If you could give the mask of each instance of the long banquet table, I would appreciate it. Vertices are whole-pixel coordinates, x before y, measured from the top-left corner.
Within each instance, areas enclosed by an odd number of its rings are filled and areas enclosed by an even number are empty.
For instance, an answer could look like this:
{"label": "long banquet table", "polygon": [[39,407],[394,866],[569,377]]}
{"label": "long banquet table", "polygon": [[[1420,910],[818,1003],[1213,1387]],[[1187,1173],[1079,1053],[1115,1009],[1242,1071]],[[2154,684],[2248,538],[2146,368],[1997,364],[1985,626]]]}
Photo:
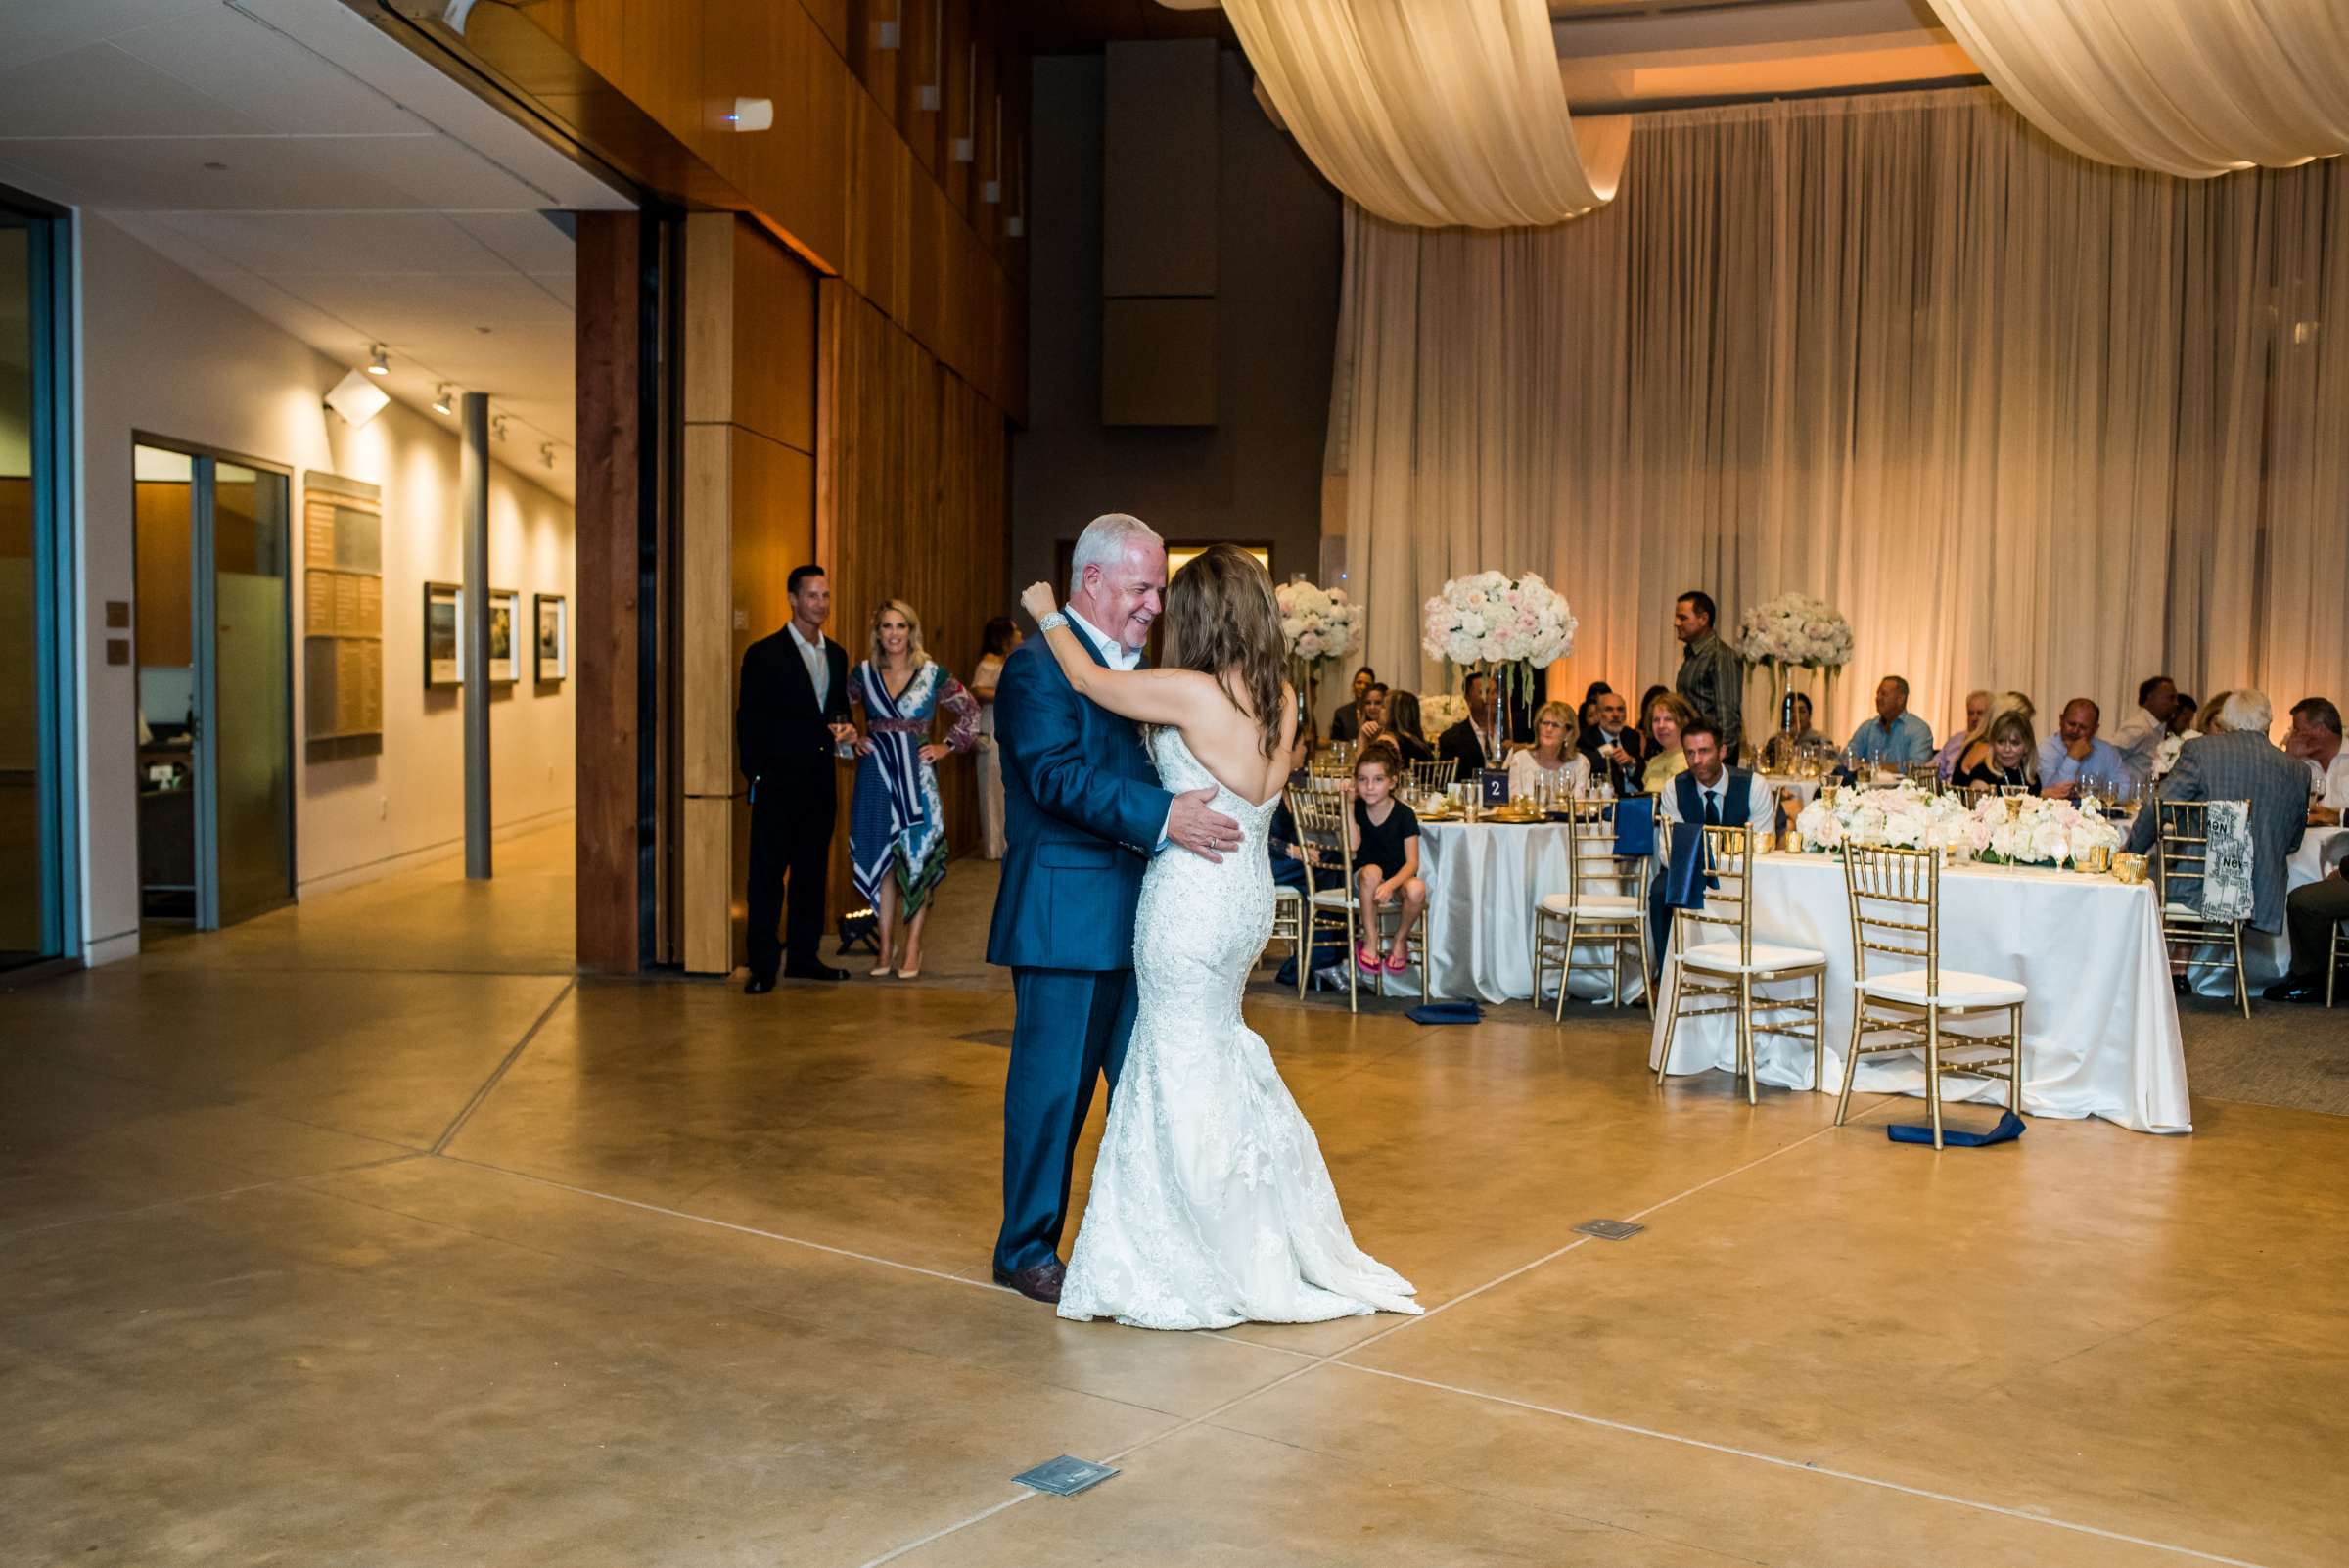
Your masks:
{"label": "long banquet table", "polygon": [[[2023,1101],[2026,1113],[2065,1118],[2101,1117],[2138,1131],[2182,1133],[2192,1130],[2182,1041],[2152,888],[2074,873],[1965,864],[1945,869],[1941,882],[1941,948],[1944,967],[2017,979],[2027,985]],[[1832,1093],[1840,1089],[1852,1020],[1853,945],[1841,860],[1832,855],[1775,853],[1757,857],[1752,884],[1756,939],[1820,949],[1827,957],[1824,998],[1825,1071],[1815,1084],[1808,1041],[1756,1036],[1757,1077],[1762,1084]],[[1728,1017],[1683,1019],[1673,1040],[1670,1072],[1734,1071],[1734,1032]],[[1924,1076],[1920,1058],[1901,1053],[1863,1059],[1855,1092],[1923,1094]],[[2004,1101],[2004,1082],[1944,1077],[1944,1099]],[[1673,991],[1668,969],[1660,993],[1649,1060],[1652,1069],[1661,1056]],[[1802,994],[1803,983],[1761,988],[1766,994]],[[1882,973],[1891,961],[1878,958],[1870,971]]]}
{"label": "long banquet table", "polygon": [[[1421,821],[1421,875],[1428,888],[1427,928],[1431,993],[1439,997],[1498,1002],[1530,999],[1533,993],[1532,953],[1534,905],[1538,896],[1563,892],[1568,884],[1570,850],[1568,826],[1558,822],[1523,824]],[[1593,966],[1575,970],[1570,991],[1577,998],[1595,999],[1607,995],[1606,947],[1578,947],[1578,959]],[[1643,990],[1636,954],[1628,950],[1623,967],[1622,1000],[1636,1001]]]}

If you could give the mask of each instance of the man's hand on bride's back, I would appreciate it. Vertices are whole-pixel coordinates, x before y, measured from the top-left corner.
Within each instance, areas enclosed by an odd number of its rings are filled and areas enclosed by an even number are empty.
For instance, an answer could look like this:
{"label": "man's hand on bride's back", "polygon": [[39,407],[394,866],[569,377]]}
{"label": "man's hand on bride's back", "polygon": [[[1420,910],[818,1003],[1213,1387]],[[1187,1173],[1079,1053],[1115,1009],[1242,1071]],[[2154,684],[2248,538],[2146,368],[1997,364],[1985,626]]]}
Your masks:
{"label": "man's hand on bride's back", "polygon": [[1167,825],[1168,840],[1209,860],[1220,862],[1224,852],[1237,851],[1242,841],[1238,822],[1209,806],[1219,790],[1213,785],[1174,795]]}

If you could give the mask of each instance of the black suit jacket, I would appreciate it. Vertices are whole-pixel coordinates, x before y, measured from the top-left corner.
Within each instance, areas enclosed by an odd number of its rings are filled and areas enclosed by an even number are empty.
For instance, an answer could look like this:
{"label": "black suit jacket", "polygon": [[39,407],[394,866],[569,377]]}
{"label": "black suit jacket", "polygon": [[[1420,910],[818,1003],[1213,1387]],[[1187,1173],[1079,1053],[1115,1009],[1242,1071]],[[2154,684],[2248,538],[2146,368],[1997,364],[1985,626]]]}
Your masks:
{"label": "black suit jacket", "polygon": [[755,786],[763,778],[788,794],[813,792],[829,800],[835,791],[834,743],[828,725],[849,720],[848,663],[843,646],[825,636],[822,645],[830,676],[825,700],[820,706],[798,649],[788,627],[750,645],[744,655],[736,718],[738,765]]}
{"label": "black suit jacket", "polygon": [[1436,750],[1439,759],[1452,759],[1458,762],[1458,777],[1464,781],[1474,776],[1477,770],[1487,765],[1505,765],[1505,756],[1502,762],[1488,764],[1477,733],[1470,721],[1463,718],[1444,731],[1439,738]]}
{"label": "black suit jacket", "polygon": [[1618,736],[1618,742],[1633,761],[1629,767],[1618,766],[1601,759],[1600,752],[1605,738],[1595,727],[1585,732],[1578,741],[1578,749],[1589,764],[1589,776],[1593,781],[1606,780],[1618,797],[1641,793],[1641,778],[1647,756],[1646,738],[1637,730],[1627,726]]}

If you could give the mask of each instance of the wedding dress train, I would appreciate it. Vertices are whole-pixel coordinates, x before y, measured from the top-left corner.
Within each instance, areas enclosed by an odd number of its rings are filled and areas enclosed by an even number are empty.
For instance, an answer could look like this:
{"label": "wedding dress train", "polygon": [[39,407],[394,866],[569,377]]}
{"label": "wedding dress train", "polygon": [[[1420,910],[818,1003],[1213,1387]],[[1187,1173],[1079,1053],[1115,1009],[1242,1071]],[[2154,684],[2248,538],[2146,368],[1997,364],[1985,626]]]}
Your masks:
{"label": "wedding dress train", "polygon": [[1057,1311],[1067,1318],[1113,1317],[1128,1325],[1167,1329],[1221,1328],[1245,1321],[1309,1322],[1385,1311],[1418,1314],[1411,1284],[1356,1247],[1312,1129],[1292,1099],[1262,1038],[1244,1024],[1240,1003],[1246,977],[1268,938],[1272,909],[1267,835],[1274,802],[1253,805],[1221,785],[1190,752],[1177,729],[1155,731],[1149,744],[1164,787],[1179,792],[1215,785],[1214,807],[1241,823],[1242,847],[1217,863],[1175,849],[1157,855],[1144,879],[1135,933],[1136,1016]]}

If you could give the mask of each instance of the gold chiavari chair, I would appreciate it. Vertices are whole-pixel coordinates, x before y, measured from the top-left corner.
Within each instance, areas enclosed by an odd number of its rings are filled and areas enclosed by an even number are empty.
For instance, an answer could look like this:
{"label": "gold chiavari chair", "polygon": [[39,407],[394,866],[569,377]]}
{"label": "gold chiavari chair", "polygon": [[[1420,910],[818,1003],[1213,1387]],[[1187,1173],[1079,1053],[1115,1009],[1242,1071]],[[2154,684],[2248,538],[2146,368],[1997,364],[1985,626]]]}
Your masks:
{"label": "gold chiavari chair", "polygon": [[[1944,1146],[1940,1082],[1945,1073],[2006,1080],[2009,1107],[2019,1113],[2022,1052],[2021,1013],[2029,992],[2021,982],[1949,969],[1940,962],[1939,851],[1846,846],[1842,852],[1854,941],[1854,1025],[1834,1122],[1845,1123],[1858,1060],[1864,1055],[1918,1050],[1924,1058],[1926,1089],[1935,1149]],[[2006,1015],[2004,1032],[1944,1032],[1945,1018],[1973,1023],[1999,1012]],[[1870,973],[1870,954],[1920,965]],[[1948,1051],[1990,1052],[1950,1061]]]}
{"label": "gold chiavari chair", "polygon": [[2326,1007],[2329,1010],[2334,1005],[2335,986],[2343,962],[2349,962],[2349,920],[2335,921],[2330,940],[2326,975]]}
{"label": "gold chiavari chair", "polygon": [[1621,1006],[1622,967],[1626,946],[1635,949],[1645,1001],[1652,1012],[1652,997],[1648,993],[1646,895],[1652,859],[1646,856],[1626,858],[1616,854],[1618,802],[1607,800],[1576,801],[1568,827],[1568,884],[1564,890],[1537,896],[1534,913],[1533,1006],[1541,1007],[1544,975],[1553,959],[1558,967],[1558,994],[1552,1018],[1561,1020],[1577,945],[1603,945],[1608,949],[1609,1006]]}
{"label": "gold chiavari chair", "polygon": [[1415,761],[1409,764],[1410,780],[1414,788],[1422,792],[1441,792],[1449,789],[1455,780],[1458,763],[1456,757],[1432,761]]}
{"label": "gold chiavari chair", "polygon": [[[1751,879],[1755,837],[1751,828],[1689,824],[1676,830],[1701,832],[1710,882],[1701,907],[1675,909],[1669,971],[1674,996],[1656,1074],[1661,1084],[1669,1067],[1673,1038],[1681,1018],[1732,1014],[1736,1032],[1736,1063],[1751,1104],[1758,1102],[1754,1040],[1758,1035],[1809,1041],[1813,1047],[1815,1086],[1823,1069],[1822,999],[1826,958],[1821,950],[1755,940]],[[1781,997],[1755,994],[1757,985],[1809,980],[1808,994]],[[1707,930],[1730,934],[1705,938]]]}
{"label": "gold chiavari chair", "polygon": [[[2159,847],[2154,872],[2164,941],[2188,945],[2189,968],[2204,946],[2222,948],[2226,956],[2205,960],[2233,970],[2237,1002],[2246,1020],[2251,1014],[2243,968],[2240,920],[2208,919],[2201,913],[2209,856],[2209,810],[2212,801],[2155,801]],[[2243,807],[2248,820],[2248,802]]]}
{"label": "gold chiavari chair", "polygon": [[[1284,942],[1288,944],[1298,975],[1300,1000],[1310,981],[1310,958],[1307,946],[1309,932],[1306,892],[1292,886],[1275,883],[1272,888],[1273,917],[1267,943]],[[1311,868],[1309,864],[1307,871],[1309,888],[1311,884]]]}
{"label": "gold chiavari chair", "polygon": [[[1400,905],[1391,902],[1363,912],[1355,885],[1351,844],[1348,830],[1352,802],[1340,792],[1290,791],[1290,808],[1305,854],[1309,888],[1305,900],[1306,920],[1302,942],[1308,955],[1299,963],[1301,999],[1313,939],[1321,931],[1344,932],[1349,1011],[1359,1011],[1359,969],[1356,959],[1360,924],[1366,917],[1371,934],[1383,938],[1389,915],[1400,916]],[[1427,946],[1429,913],[1423,909],[1420,922],[1406,942],[1406,953],[1418,971],[1421,1002],[1429,1000]]]}
{"label": "gold chiavari chair", "polygon": [[1937,762],[1929,761],[1902,764],[1901,777],[1927,794],[1938,794],[1942,788],[1942,781]]}

